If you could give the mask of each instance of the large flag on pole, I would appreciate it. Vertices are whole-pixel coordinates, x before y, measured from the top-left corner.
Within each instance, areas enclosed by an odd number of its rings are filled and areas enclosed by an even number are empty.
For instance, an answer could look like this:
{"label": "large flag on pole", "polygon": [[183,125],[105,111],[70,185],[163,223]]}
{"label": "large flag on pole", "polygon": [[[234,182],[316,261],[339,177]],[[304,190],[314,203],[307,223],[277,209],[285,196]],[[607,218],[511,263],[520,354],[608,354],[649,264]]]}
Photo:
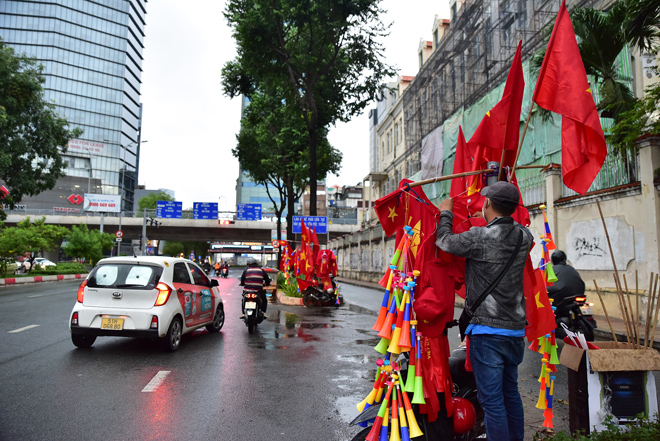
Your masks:
{"label": "large flag on pole", "polygon": [[579,50],[574,31],[564,0],[559,10],[542,65],[532,100],[542,108],[562,115],[562,172],[564,184],[581,194],[586,193],[603,165],[607,152],[605,139]]}
{"label": "large flag on pole", "polygon": [[[467,143],[467,149],[473,159],[472,170],[486,169],[489,161],[501,162],[503,149],[506,150],[502,167],[513,166],[518,146],[520,127],[520,117],[525,83],[522,69],[521,52],[522,41],[520,41],[513,59],[501,100],[486,114],[473,135]],[[470,177],[469,195],[476,193],[481,190],[482,175]]]}

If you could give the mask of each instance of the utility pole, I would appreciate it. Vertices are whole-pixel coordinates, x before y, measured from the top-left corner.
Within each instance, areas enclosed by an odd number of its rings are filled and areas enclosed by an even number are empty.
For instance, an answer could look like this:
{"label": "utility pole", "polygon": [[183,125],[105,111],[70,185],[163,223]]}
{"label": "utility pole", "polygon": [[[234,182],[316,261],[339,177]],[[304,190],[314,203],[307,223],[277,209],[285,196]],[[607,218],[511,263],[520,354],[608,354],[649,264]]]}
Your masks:
{"label": "utility pole", "polygon": [[147,209],[145,207],[143,210],[143,224],[142,228],[141,247],[141,255],[144,256],[146,255],[146,228],[147,218],[146,213]]}

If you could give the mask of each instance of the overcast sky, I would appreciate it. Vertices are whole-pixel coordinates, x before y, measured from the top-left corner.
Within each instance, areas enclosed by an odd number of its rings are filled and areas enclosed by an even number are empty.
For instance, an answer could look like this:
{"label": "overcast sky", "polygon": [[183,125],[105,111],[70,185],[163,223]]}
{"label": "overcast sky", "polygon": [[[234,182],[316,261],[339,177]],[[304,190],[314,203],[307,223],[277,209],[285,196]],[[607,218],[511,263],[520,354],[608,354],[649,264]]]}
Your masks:
{"label": "overcast sky", "polygon": [[[231,100],[223,95],[219,80],[222,66],[236,55],[235,44],[223,15],[224,1],[208,0],[159,0],[147,2],[147,21],[142,79],[143,125],[143,141],[140,163],[139,182],[149,189],[165,188],[175,191],[176,200],[183,202],[184,209],[192,208],[193,202],[219,202],[219,210],[234,210],[238,162],[231,154],[240,125],[240,98]],[[418,69],[417,51],[420,37],[430,41],[434,17],[449,18],[448,0],[383,0],[382,5],[388,11],[383,21],[392,22],[391,34],[385,41],[387,63],[397,65],[402,75],[415,75]],[[331,129],[329,137],[331,144],[343,152],[342,166],[339,176],[329,175],[327,185],[357,185],[369,172],[368,110],[348,123],[341,123]]]}

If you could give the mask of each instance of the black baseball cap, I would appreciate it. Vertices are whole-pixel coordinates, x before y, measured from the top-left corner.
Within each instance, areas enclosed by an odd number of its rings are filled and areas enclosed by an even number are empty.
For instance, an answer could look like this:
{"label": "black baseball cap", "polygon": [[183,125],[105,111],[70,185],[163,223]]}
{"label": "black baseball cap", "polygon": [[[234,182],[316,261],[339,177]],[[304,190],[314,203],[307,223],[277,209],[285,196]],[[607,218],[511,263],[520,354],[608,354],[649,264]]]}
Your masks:
{"label": "black baseball cap", "polygon": [[509,208],[513,209],[520,203],[520,195],[518,190],[515,185],[505,181],[498,181],[493,184],[486,187],[481,190],[481,195],[489,198],[496,204],[504,208]]}

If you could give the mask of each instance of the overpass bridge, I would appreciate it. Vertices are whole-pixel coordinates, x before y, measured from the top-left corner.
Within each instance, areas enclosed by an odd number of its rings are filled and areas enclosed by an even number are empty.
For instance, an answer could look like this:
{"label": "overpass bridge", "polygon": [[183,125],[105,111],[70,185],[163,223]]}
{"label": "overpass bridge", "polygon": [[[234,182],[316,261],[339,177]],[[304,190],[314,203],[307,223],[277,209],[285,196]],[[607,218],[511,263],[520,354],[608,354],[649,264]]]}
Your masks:
{"label": "overpass bridge", "polygon": [[[277,229],[277,223],[269,221],[236,221],[232,224],[222,225],[216,220],[172,219],[157,218],[160,223],[159,227],[146,225],[146,234],[147,238],[169,241],[199,241],[222,242],[252,242],[271,243],[271,231]],[[119,230],[120,222],[124,240],[138,239],[141,235],[145,218],[141,217],[124,217],[103,215],[103,219],[98,213],[82,215],[59,215],[45,214],[45,224],[55,224],[70,228],[74,225],[86,224],[89,229],[100,229],[103,221],[103,231],[112,234]],[[332,224],[328,225],[328,234],[319,235],[319,242],[323,244],[330,240],[359,230],[359,225]],[[33,220],[41,218],[42,214],[18,214],[10,211],[4,224],[9,227],[14,226],[28,216]],[[286,223],[281,223],[282,230],[286,229]],[[293,235],[298,237],[289,239],[300,240],[300,235]]]}

